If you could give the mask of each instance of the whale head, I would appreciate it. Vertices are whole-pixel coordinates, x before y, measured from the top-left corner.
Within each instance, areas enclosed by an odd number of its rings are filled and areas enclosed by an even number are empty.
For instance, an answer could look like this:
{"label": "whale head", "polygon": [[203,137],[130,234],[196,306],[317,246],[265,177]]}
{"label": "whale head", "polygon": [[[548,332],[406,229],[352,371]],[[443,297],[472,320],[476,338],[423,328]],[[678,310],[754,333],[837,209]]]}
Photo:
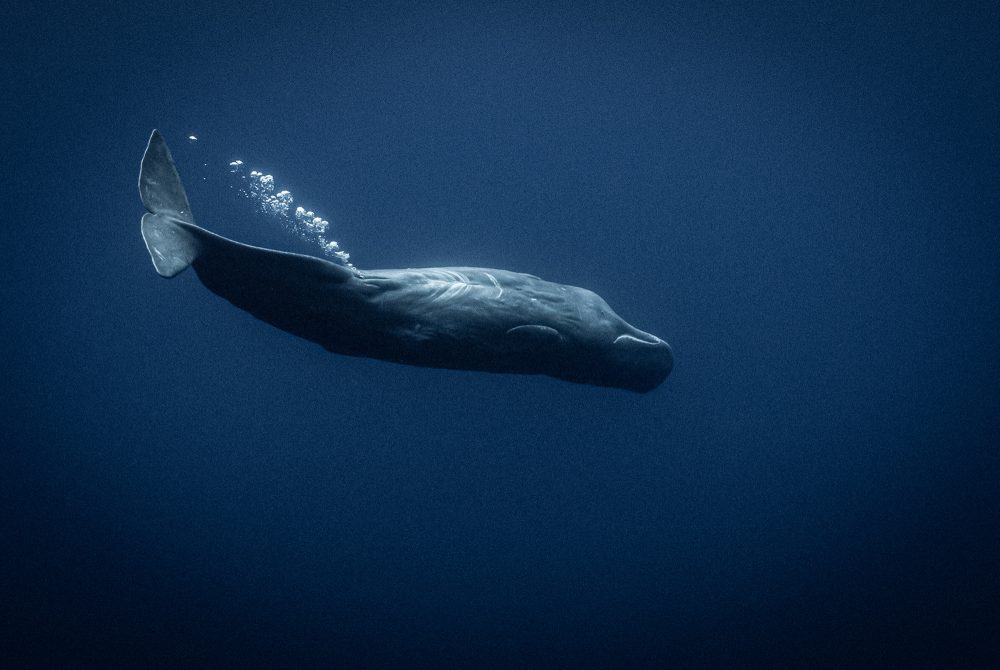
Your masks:
{"label": "whale head", "polygon": [[562,355],[553,357],[552,362],[554,369],[549,374],[566,380],[594,385],[619,388],[641,393],[651,391],[665,380],[673,369],[673,353],[669,344],[658,337],[634,327],[616,314],[602,298],[584,289],[578,289],[576,319],[564,319],[560,329]]}
{"label": "whale head", "polygon": [[590,340],[579,344],[573,354],[574,362],[561,370],[559,376],[567,380],[602,386],[620,388],[640,393],[649,392],[661,384],[673,369],[673,353],[669,344],[657,337],[626,325],[628,330],[613,337],[607,337],[600,341]]}

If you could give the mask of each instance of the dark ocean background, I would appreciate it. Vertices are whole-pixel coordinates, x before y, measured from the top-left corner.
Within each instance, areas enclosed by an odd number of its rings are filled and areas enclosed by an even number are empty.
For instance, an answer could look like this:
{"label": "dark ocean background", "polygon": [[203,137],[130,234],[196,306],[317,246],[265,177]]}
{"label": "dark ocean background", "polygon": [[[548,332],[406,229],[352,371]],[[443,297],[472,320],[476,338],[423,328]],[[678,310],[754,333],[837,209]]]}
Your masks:
{"label": "dark ocean background", "polygon": [[[245,3],[184,5],[21,4],[1,10],[3,222],[0,228],[3,443],[0,467],[0,661],[4,667],[988,667],[999,652],[1000,236],[1000,12],[996,3],[406,3]],[[546,379],[421,369],[337,356],[255,320],[204,289],[191,271],[167,282],[155,274],[139,234],[138,165],[153,127],[170,142],[200,225],[243,241],[309,253],[319,252],[234,197],[225,164],[238,158],[264,171],[331,222],[331,232],[360,268],[465,265],[507,268],[594,289],[628,321],[671,342],[677,362],[666,384],[646,396]]]}

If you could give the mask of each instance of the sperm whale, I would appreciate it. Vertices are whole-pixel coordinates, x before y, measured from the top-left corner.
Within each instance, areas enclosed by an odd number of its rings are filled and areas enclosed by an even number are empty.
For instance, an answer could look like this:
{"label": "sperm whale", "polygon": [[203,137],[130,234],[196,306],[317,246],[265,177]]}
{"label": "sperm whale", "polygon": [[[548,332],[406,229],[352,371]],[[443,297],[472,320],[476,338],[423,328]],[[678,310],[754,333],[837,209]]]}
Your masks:
{"label": "sperm whale", "polygon": [[625,322],[598,295],[586,289],[546,281],[532,275],[497,269],[470,267],[445,267],[364,271],[315,257],[256,247],[229,240],[196,225],[188,199],[165,139],[154,129],[142,160],[139,179],[140,197],[145,209],[140,230],[157,273],[171,279],[190,266],[209,290],[261,320],[294,335],[316,342],[331,352],[417,366],[503,373],[539,374],[578,383],[647,393],[662,383],[673,369],[672,348],[664,341]]}

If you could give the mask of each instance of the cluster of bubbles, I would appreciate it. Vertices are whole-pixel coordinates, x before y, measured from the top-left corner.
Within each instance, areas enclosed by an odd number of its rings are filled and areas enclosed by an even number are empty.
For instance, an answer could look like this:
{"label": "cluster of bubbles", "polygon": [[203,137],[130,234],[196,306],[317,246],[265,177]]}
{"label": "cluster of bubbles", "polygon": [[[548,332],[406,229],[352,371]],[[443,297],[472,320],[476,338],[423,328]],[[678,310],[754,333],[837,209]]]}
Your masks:
{"label": "cluster of bubbles", "polygon": [[307,241],[317,244],[325,255],[351,268],[356,270],[349,260],[350,255],[339,246],[338,242],[327,238],[329,222],[314,212],[301,206],[291,209],[294,201],[292,194],[287,190],[276,191],[273,176],[256,170],[246,173],[243,161],[236,160],[229,163],[229,171],[239,179],[240,193],[252,201],[260,212],[277,219],[288,229]]}

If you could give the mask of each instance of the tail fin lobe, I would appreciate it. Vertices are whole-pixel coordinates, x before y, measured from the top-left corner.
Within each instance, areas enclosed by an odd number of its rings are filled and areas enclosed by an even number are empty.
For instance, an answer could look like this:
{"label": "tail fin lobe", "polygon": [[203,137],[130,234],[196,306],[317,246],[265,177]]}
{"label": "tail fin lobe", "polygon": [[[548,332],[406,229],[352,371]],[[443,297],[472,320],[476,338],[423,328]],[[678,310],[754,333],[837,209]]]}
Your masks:
{"label": "tail fin lobe", "polygon": [[189,223],[194,223],[187,197],[170,152],[164,139],[157,130],[153,130],[142,160],[139,179],[140,197],[147,210],[153,213],[170,213],[179,220]]}
{"label": "tail fin lobe", "polygon": [[171,278],[183,271],[201,254],[202,247],[194,231],[199,230],[194,225],[174,220],[167,216],[149,212],[142,217],[141,232],[152,261],[157,272],[165,278]]}

